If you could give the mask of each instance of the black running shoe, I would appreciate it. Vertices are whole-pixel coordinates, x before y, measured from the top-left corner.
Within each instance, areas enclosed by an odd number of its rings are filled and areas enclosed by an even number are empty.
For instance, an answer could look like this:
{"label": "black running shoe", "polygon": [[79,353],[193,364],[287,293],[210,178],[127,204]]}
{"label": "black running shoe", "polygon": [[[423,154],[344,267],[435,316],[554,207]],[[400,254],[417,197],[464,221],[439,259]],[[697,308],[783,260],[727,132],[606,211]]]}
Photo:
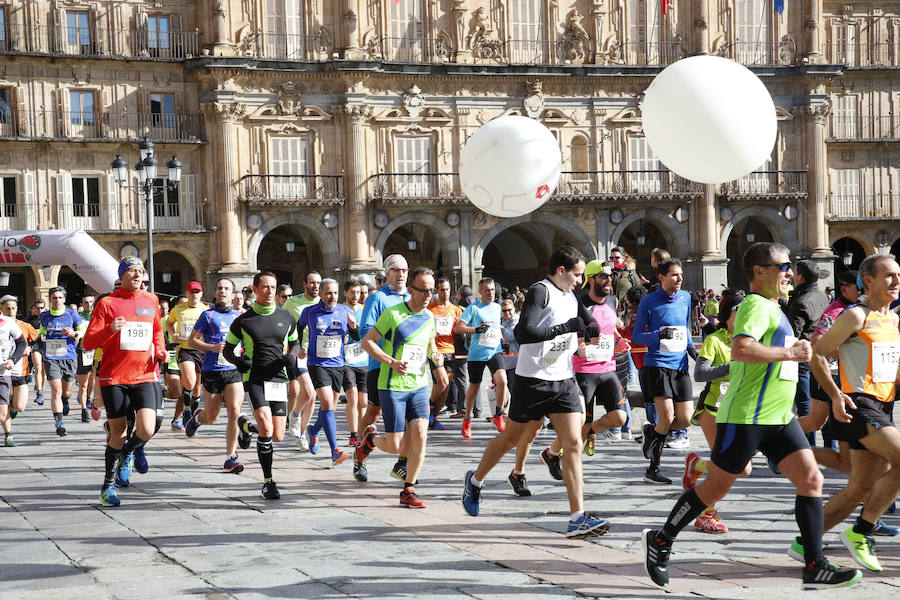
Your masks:
{"label": "black running shoe", "polygon": [[241,449],[249,449],[252,437],[249,428],[250,420],[246,415],[240,414],[237,419],[237,423],[239,432],[238,437],[238,444]]}
{"label": "black running shoe", "polygon": [[667,569],[671,551],[671,544],[661,534],[660,530],[648,529],[643,529],[641,541],[644,555],[644,567],[647,574],[655,584],[664,588],[668,586],[669,579]]}
{"label": "black running shoe", "polygon": [[274,479],[268,479],[264,484],[261,493],[264,499],[271,500],[280,499],[280,494],[276,486]]}
{"label": "black running shoe", "polygon": [[86,409],[82,409],[81,412],[81,421],[84,423],[88,423],[90,420],[88,415],[88,411]]}
{"label": "black running shoe", "polygon": [[521,497],[527,497],[532,495],[527,483],[526,477],[524,473],[520,474],[516,474],[513,470],[508,477],[508,479],[515,493]]}
{"label": "black running shoe", "polygon": [[67,435],[67,433],[66,429],[62,424],[58,424],[56,427],[56,432],[58,436],[62,437]]}
{"label": "black running shoe", "polygon": [[644,481],[648,483],[655,484],[671,484],[672,480],[666,477],[661,474],[658,467],[648,467],[645,473],[644,477]]}
{"label": "black running shoe", "polygon": [[356,458],[355,452],[354,454],[353,461],[353,475],[356,481],[361,482],[365,482],[368,480],[367,473],[367,468],[364,462]]}
{"label": "black running shoe", "polygon": [[552,477],[557,480],[563,480],[563,474],[561,466],[561,455],[554,456],[550,455],[548,446],[540,453],[540,460],[546,465],[551,476]]}
{"label": "black running shoe", "polygon": [[653,426],[649,423],[644,423],[642,427],[642,437],[641,446],[643,457],[649,460],[651,456],[651,452],[650,443],[652,438],[650,434],[652,432]]}
{"label": "black running shoe", "polygon": [[802,589],[805,590],[813,590],[837,588],[850,586],[856,583],[862,579],[862,572],[858,569],[842,569],[826,561],[824,562],[815,561],[804,567]]}
{"label": "black running shoe", "polygon": [[392,477],[402,482],[405,482],[407,474],[407,465],[406,461],[402,459],[398,459],[392,469],[391,474]]}

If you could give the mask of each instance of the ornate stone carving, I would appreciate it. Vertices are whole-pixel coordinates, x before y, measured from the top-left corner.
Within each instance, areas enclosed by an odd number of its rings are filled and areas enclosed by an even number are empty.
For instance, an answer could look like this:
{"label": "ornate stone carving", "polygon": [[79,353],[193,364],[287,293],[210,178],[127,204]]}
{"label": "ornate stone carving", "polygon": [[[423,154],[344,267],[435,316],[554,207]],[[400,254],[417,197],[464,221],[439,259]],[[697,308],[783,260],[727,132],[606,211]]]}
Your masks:
{"label": "ornate stone carving", "polygon": [[365,34],[363,40],[363,52],[366,59],[378,59],[382,58],[381,47],[381,40],[373,30],[371,30]]}
{"label": "ornate stone carving", "polygon": [[237,41],[235,48],[237,55],[242,56],[254,56],[257,52],[257,43],[260,37],[260,31],[254,31],[250,25],[248,25],[239,29],[236,35]]}
{"label": "ornate stone carving", "polygon": [[487,223],[487,215],[484,213],[479,211],[479,212],[475,214],[473,220],[473,224],[477,227],[484,227]]}
{"label": "ornate stone carving", "polygon": [[416,84],[407,90],[407,92],[402,94],[402,103],[409,116],[414,119],[418,118],[421,112],[424,108],[425,101],[420,89]]}
{"label": "ornate stone carving", "polygon": [[472,51],[473,56],[478,58],[497,59],[501,57],[502,42],[499,39],[490,37],[494,33],[490,23],[490,19],[484,7],[480,7],[473,12],[470,22],[468,35],[466,37],[466,47]]}
{"label": "ornate stone carving", "polygon": [[844,19],[848,19],[852,17],[853,11],[853,5],[846,4],[841,7],[841,14]]}
{"label": "ornate stone carving", "polygon": [[320,59],[327,59],[331,57],[331,51],[333,47],[331,36],[328,31],[324,26],[321,26],[316,37],[316,48]]}
{"label": "ornate stone carving", "polygon": [[373,115],[373,109],[370,105],[354,104],[344,104],[341,109],[340,112],[354,123],[358,124],[362,124]]}
{"label": "ornate stone carving", "polygon": [[778,47],[779,58],[783,64],[793,64],[796,56],[797,49],[796,44],[792,37],[786,34],[782,37]]}
{"label": "ornate stone carving", "polygon": [[219,17],[223,18],[227,16],[227,8],[226,4],[224,0],[215,0],[211,5],[211,12],[214,17]]}
{"label": "ornate stone carving", "polygon": [[832,112],[831,103],[828,101],[815,104],[812,104],[805,106],[805,110],[806,114],[815,119],[824,121]]}
{"label": "ornate stone carving", "polygon": [[76,163],[79,167],[94,167],[94,153],[90,152],[80,151],[75,155]]}
{"label": "ornate stone carving", "polygon": [[245,104],[237,102],[214,102],[210,103],[205,103],[201,104],[201,110],[214,117],[217,117],[223,121],[230,122],[235,122],[243,118],[247,112],[247,108]]}
{"label": "ornate stone carving", "polygon": [[523,102],[523,107],[527,116],[538,119],[544,107],[544,96],[542,90],[542,80],[526,80],[526,86],[527,94]]}
{"label": "ornate stone carving", "polygon": [[465,4],[466,0],[454,0],[452,9],[452,13],[454,16],[454,28],[456,35],[456,42],[458,47],[462,47],[465,42],[465,17],[467,9],[466,9]]}
{"label": "ornate stone carving", "polygon": [[277,106],[280,114],[285,115],[299,115],[302,110],[302,97],[297,88],[295,82],[284,82],[279,86],[278,91]]}
{"label": "ornate stone carving", "polygon": [[565,59],[574,62],[578,61],[582,62],[586,59],[589,45],[589,37],[585,29],[582,24],[583,16],[577,8],[570,10],[567,16],[562,39],[562,47]]}

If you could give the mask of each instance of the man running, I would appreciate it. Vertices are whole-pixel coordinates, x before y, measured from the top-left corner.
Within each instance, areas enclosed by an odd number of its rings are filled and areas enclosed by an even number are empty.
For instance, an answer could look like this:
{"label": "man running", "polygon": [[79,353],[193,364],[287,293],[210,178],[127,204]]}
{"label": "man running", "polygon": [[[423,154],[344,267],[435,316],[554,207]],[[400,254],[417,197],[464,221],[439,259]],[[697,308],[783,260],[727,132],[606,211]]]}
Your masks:
{"label": "man running", "polygon": [[[438,417],[446,401],[450,388],[454,366],[454,352],[453,329],[457,321],[462,316],[462,309],[450,301],[452,290],[449,280],[441,275],[435,281],[436,292],[437,298],[429,304],[428,308],[434,316],[436,333],[435,342],[438,351],[443,358],[443,364],[439,368],[432,360],[430,364],[434,383],[431,393],[430,402],[431,410],[429,418],[429,429],[442,430],[446,427],[438,421]],[[444,387],[437,385],[440,376],[433,372],[438,369],[443,370],[448,380],[448,385]]]}
{"label": "man running", "polygon": [[[2,421],[2,427],[5,435],[4,446],[13,448],[17,445],[12,432],[12,421],[18,414],[26,409],[28,396],[28,385],[31,380],[28,357],[30,353],[32,345],[38,337],[37,331],[28,322],[16,319],[16,323],[22,331],[25,337],[26,345],[21,359],[14,364],[11,373],[11,383],[12,389],[9,408],[9,413],[7,419]],[[12,319],[16,317],[18,305],[16,296],[8,295],[0,299],[0,312],[4,316]]]}
{"label": "man running", "polygon": [[[359,421],[366,408],[368,391],[366,378],[368,358],[359,341],[346,340],[344,351],[345,366],[342,386],[347,399],[346,416],[348,427],[350,431],[349,446],[354,447],[358,445]],[[346,282],[344,287],[345,305],[353,316],[357,324],[361,321],[363,306],[361,298],[364,285],[358,280],[352,279]]]}
{"label": "man running", "polygon": [[[44,345],[44,341],[40,337],[32,344],[29,356],[34,374],[35,394],[34,402],[40,406],[44,405],[43,391],[46,375],[43,363]],[[41,320],[40,315],[44,311],[45,307],[44,301],[39,299],[33,303],[30,309],[30,314],[26,317],[25,321],[35,329],[35,331],[39,331],[41,326]]]}
{"label": "man running", "polygon": [[[109,425],[109,434],[105,452],[104,478],[101,490],[101,501],[104,506],[117,506],[121,503],[117,488],[129,486],[135,451],[142,449],[162,423],[162,395],[158,380],[158,362],[166,356],[162,325],[158,317],[158,297],[140,288],[145,272],[141,260],[136,257],[127,257],[120,262],[118,269],[121,287],[98,301],[83,340],[83,347],[87,350],[102,349],[103,355],[99,371],[98,382]],[[134,430],[126,437],[126,417],[130,410],[135,414]]]}
{"label": "man running", "polygon": [[75,311],[65,306],[66,292],[64,288],[57,286],[49,290],[50,309],[41,313],[41,326],[39,333],[44,339],[45,355],[44,365],[51,390],[51,406],[57,435],[64,437],[67,433],[61,418],[69,414],[69,401],[72,384],[75,379],[77,369],[76,344],[84,331],[85,325],[81,316]]}
{"label": "man running", "polygon": [[[253,290],[256,300],[249,309],[232,321],[224,349],[225,359],[237,366],[242,375],[244,389],[249,395],[255,423],[243,414],[238,416],[238,444],[245,449],[249,447],[251,433],[257,433],[257,453],[264,478],[261,494],[266,499],[280,499],[280,494],[272,476],[273,454],[273,441],[283,440],[287,413],[287,378],[286,367],[296,364],[295,350],[297,345],[296,320],[285,310],[276,306],[277,279],[274,274],[264,271],[254,275]],[[236,354],[238,344],[243,348],[243,355]]]}
{"label": "man running", "polygon": [[688,353],[697,358],[691,335],[691,295],[681,289],[683,279],[681,263],[679,259],[670,259],[659,263],[657,275],[660,284],[657,289],[641,299],[635,319],[633,334],[633,343],[648,346],[644,363],[644,381],[648,387],[657,413],[657,422],[655,427],[646,422],[643,427],[642,453],[650,462],[644,476],[644,481],[653,484],[671,484],[672,480],[660,474],[661,457],[668,433],[688,427],[693,411],[693,389],[688,367]]}
{"label": "man running", "polygon": [[[79,342],[77,350],[78,364],[76,372],[76,377],[78,388],[78,398],[81,409],[81,418],[82,422],[89,422],[88,414],[89,404],[94,385],[93,366],[93,352],[84,350]],[[82,298],[79,314],[84,320],[86,328],[91,316],[95,300],[95,296],[87,295]]]}
{"label": "man running", "polygon": [[786,316],[779,307],[778,300],[786,296],[791,273],[789,250],[779,243],[758,242],[745,251],[742,267],[750,283],[751,294],[741,302],[734,324],[729,387],[717,410],[717,431],[706,478],[679,498],[661,529],[644,529],[641,536],[645,570],[655,584],[665,588],[668,584],[668,566],[672,545],[677,534],[705,510],[722,499],[759,449],[778,466],[796,488],[795,515],[804,545],[803,589],[819,589],[851,585],[862,578],[860,570],[840,570],[826,560],[822,549],[823,513],[821,493],[823,480],[805,436],[792,411],[797,381],[797,363],[809,360],[813,354],[808,341],[796,339]]}
{"label": "man running", "polygon": [[186,437],[193,437],[202,424],[216,424],[224,400],[227,413],[226,438],[226,458],[222,468],[225,472],[240,473],[244,468],[236,452],[238,435],[237,420],[244,398],[243,382],[239,371],[224,357],[225,340],[232,324],[239,314],[232,306],[235,283],[230,278],[220,278],[216,283],[214,306],[201,314],[195,323],[189,339],[191,348],[205,352],[201,373],[201,382],[205,391],[203,409],[197,407],[185,427]]}
{"label": "man running", "polygon": [[350,311],[344,305],[338,304],[339,288],[336,280],[330,278],[322,280],[319,302],[304,308],[298,321],[298,336],[302,333],[308,336],[308,353],[301,346],[299,356],[307,359],[307,368],[319,401],[319,409],[317,421],[307,427],[309,452],[316,455],[319,451],[318,434],[323,429],[331,451],[332,466],[337,466],[350,457],[338,445],[334,411],[344,379],[344,356],[345,340],[348,335],[354,340],[359,341],[358,326]]}
{"label": "man running", "polygon": [[[311,420],[311,416],[315,408],[316,393],[308,369],[306,357],[297,359],[297,364],[290,366],[288,370],[289,384],[289,429],[301,451],[310,451],[306,431]],[[305,307],[318,302],[322,279],[321,275],[315,271],[309,271],[304,281],[304,292],[291,297],[285,301],[283,308],[289,312],[296,322]],[[309,333],[305,332],[301,340],[301,346],[307,349]]]}
{"label": "man running", "polygon": [[[166,329],[165,324],[170,313],[168,301],[160,301],[160,318],[164,331],[167,355],[163,368],[164,374],[163,379],[166,390],[165,397],[172,401],[176,409],[170,427],[172,431],[183,431],[184,427],[178,413],[178,406],[184,406],[181,396],[182,390],[177,355],[178,344],[174,342]],[[176,306],[186,301],[186,296],[179,296],[172,301]]]}
{"label": "man running", "polygon": [[[854,525],[840,533],[840,538],[858,564],[878,573],[882,568],[876,555],[873,537],[878,521],[900,492],[900,436],[893,422],[895,388],[900,362],[900,335],[897,315],[889,309],[900,293],[900,267],[890,254],[875,254],[864,259],[859,269],[866,301],[847,308],[815,345],[810,365],[816,380],[832,402],[832,430],[838,438],[850,442],[850,472],[848,484],[833,496],[824,506],[824,528],[826,532],[844,520],[864,500],[863,508]],[[839,351],[840,387],[832,379],[826,356]],[[796,540],[794,545],[801,549],[804,540]]]}
{"label": "man running", "polygon": [[[7,447],[15,446],[15,442],[10,437],[10,432],[6,430],[7,422],[10,416],[10,406],[13,401],[13,392],[12,377],[13,371],[24,355],[27,345],[26,339],[14,316],[6,316],[5,311],[0,316],[0,423],[3,423]],[[4,297],[2,304],[6,305],[9,297]]]}
{"label": "man running", "polygon": [[381,364],[377,387],[384,419],[385,433],[378,435],[373,425],[367,427],[354,456],[354,463],[361,464],[375,448],[398,455],[403,441],[407,454],[407,463],[403,490],[400,494],[400,505],[409,508],[426,508],[425,502],[416,494],[415,486],[425,455],[429,410],[426,366],[429,356],[437,368],[435,372],[438,384],[446,388],[447,381],[442,358],[434,342],[435,332],[434,316],[426,307],[434,292],[433,270],[425,267],[418,267],[410,273],[410,300],[385,309],[362,342],[366,352]]}
{"label": "man running", "polygon": [[210,307],[202,301],[202,286],[198,281],[191,281],[186,287],[186,301],[172,308],[166,320],[166,331],[172,340],[177,344],[176,359],[180,373],[181,397],[176,403],[174,418],[177,419],[180,408],[182,419],[182,426],[186,425],[192,414],[199,405],[199,398],[201,387],[199,376],[204,358],[204,353],[189,346],[189,338],[200,315]]}
{"label": "man running", "polygon": [[500,305],[494,301],[496,293],[493,278],[482,278],[479,283],[480,298],[466,308],[454,326],[454,332],[462,334],[475,334],[469,347],[468,364],[469,387],[465,399],[465,416],[463,420],[461,433],[464,438],[471,438],[471,422],[474,407],[481,385],[485,367],[489,368],[495,388],[495,410],[492,420],[498,431],[502,432],[506,428],[503,412],[506,403],[507,385],[504,358],[502,354],[500,325],[501,321]]}
{"label": "man running", "polygon": [[581,281],[585,265],[583,255],[572,247],[564,246],[554,251],[550,258],[547,278],[529,287],[515,334],[520,346],[507,427],[487,445],[477,469],[468,471],[465,476],[462,503],[467,513],[475,517],[479,514],[482,485],[487,475],[509,450],[516,446],[525,434],[534,439],[545,417],[549,417],[563,448],[563,477],[567,490],[571,514],[566,533],[567,538],[580,538],[601,535],[607,531],[609,522],[583,510],[583,484],[581,464],[581,429],[583,422],[583,404],[578,394],[572,366],[572,355],[579,346],[578,337],[586,338],[593,344],[599,343],[597,327],[591,314],[576,298],[572,291]]}

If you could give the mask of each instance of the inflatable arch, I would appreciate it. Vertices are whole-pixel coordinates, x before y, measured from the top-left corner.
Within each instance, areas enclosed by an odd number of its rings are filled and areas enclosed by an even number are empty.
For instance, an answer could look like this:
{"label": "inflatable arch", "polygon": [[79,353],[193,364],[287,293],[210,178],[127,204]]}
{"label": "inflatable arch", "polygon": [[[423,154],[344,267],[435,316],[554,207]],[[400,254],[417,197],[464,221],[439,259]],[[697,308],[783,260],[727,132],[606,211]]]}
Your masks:
{"label": "inflatable arch", "polygon": [[48,230],[44,231],[10,231],[0,233],[0,269],[4,266],[31,266],[64,265],[69,267],[99,293],[112,292],[117,276],[118,262],[92,238],[84,230]]}

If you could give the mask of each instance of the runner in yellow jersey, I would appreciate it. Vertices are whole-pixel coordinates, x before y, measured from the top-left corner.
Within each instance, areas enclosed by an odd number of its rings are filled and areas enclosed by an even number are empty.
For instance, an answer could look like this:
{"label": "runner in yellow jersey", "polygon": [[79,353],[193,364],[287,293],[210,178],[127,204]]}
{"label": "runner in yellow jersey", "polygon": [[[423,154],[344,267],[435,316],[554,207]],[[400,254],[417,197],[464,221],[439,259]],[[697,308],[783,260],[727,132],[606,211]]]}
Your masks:
{"label": "runner in yellow jersey", "polygon": [[205,353],[191,348],[188,342],[195,323],[202,313],[210,307],[202,301],[202,286],[198,281],[192,281],[186,287],[186,301],[172,308],[166,320],[166,331],[172,341],[178,344],[176,358],[180,372],[180,379],[182,390],[180,399],[176,403],[175,413],[176,419],[180,409],[182,416],[182,425],[186,424],[193,412],[198,407],[201,389],[200,380],[200,373]]}

